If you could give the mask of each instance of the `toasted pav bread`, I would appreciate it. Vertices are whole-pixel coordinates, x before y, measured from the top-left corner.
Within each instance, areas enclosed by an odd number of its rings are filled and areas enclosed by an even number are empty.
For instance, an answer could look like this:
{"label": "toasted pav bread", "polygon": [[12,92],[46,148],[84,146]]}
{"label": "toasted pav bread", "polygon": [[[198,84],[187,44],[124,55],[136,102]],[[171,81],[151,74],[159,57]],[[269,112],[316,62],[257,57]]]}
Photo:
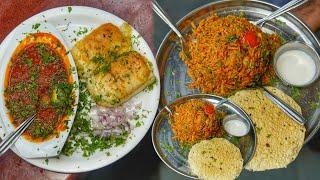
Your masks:
{"label": "toasted pav bread", "polygon": [[128,24],[124,24],[121,28],[109,23],[102,25],[93,31],[83,39],[76,43],[71,52],[74,58],[80,79],[81,79],[87,82],[87,88],[97,104],[108,107],[114,107],[119,105],[126,101],[152,83],[155,79],[151,68],[146,58],[131,48],[131,28]]}
{"label": "toasted pav bread", "polygon": [[97,104],[104,106],[111,107],[116,106],[126,101],[139,92],[154,81],[154,77],[151,69],[148,64],[147,60],[141,55],[135,51],[131,51],[123,54],[110,65],[110,69],[107,74],[100,73],[88,79],[88,85],[87,87],[89,91],[94,97]]}
{"label": "toasted pav bread", "polygon": [[73,57],[76,64],[77,68],[80,78],[87,78],[91,76],[93,72],[97,67],[97,64],[93,61],[97,56],[102,57],[106,60],[110,59],[117,55],[131,50],[131,39],[130,32],[127,32],[130,27],[127,27],[130,25],[125,24],[122,29],[124,33],[122,33],[120,29],[116,26],[110,23],[108,23],[100,26],[96,29],[91,32],[91,33],[75,44],[71,51]]}

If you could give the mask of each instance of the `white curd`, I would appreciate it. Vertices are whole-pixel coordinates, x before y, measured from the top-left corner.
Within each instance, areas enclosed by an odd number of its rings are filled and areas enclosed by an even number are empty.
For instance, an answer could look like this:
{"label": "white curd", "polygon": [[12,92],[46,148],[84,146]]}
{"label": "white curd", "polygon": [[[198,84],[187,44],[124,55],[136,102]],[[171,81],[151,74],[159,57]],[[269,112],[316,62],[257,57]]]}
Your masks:
{"label": "white curd", "polygon": [[279,56],[277,61],[276,64],[277,71],[280,77],[288,83],[294,85],[300,86],[308,84],[309,82],[313,80],[313,79],[316,74],[316,65],[314,61],[310,55],[300,50],[290,50],[286,52],[285,52]]}
{"label": "white curd", "polygon": [[239,137],[246,135],[249,131],[249,127],[246,124],[246,123],[239,119],[231,119],[233,120],[228,120],[222,125],[224,125],[224,129],[231,135]]}

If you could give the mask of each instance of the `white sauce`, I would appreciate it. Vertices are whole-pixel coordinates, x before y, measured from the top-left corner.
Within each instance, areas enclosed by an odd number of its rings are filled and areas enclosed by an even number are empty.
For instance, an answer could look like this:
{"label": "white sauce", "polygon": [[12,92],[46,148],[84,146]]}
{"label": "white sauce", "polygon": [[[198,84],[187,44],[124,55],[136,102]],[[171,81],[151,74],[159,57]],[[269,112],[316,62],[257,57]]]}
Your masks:
{"label": "white sauce", "polygon": [[247,125],[242,120],[238,119],[231,119],[233,120],[228,120],[222,125],[224,125],[224,129],[231,135],[239,137],[246,135],[249,131],[249,129]]}
{"label": "white sauce", "polygon": [[286,52],[285,52],[279,56],[276,65],[277,70],[281,78],[285,80],[287,82],[291,84],[300,86],[303,85],[307,84],[311,81],[312,81],[314,77],[316,74],[316,65],[314,61],[310,55],[302,51],[298,50],[290,50]]}

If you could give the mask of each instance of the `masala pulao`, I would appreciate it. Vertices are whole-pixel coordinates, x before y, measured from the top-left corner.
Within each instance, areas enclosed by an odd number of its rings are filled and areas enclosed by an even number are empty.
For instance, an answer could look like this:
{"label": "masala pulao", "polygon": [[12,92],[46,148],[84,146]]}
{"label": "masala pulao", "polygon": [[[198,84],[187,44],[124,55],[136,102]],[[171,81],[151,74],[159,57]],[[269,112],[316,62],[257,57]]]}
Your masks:
{"label": "masala pulao", "polygon": [[260,28],[249,22],[246,18],[229,15],[225,17],[220,17],[216,15],[212,15],[200,22],[197,26],[193,25],[193,30],[187,43],[189,48],[188,56],[180,55],[187,67],[188,73],[192,80],[190,87],[198,89],[204,93],[211,93],[222,96],[228,95],[236,91],[258,83],[262,83],[267,84],[274,75],[272,65],[272,61],[273,55],[282,42],[281,38],[275,34],[269,34],[262,32]]}
{"label": "masala pulao", "polygon": [[174,134],[174,138],[179,141],[179,143],[192,145],[202,140],[214,137],[223,137],[224,132],[221,126],[223,117],[224,117],[224,113],[217,110],[215,108],[211,103],[206,101],[197,99],[194,99],[175,106],[174,109],[173,114],[170,119],[170,123],[172,130]]}
{"label": "masala pulao", "polygon": [[[258,89],[252,90],[243,90],[228,98],[233,102],[241,107],[251,118],[255,126],[257,137],[257,145],[255,154],[252,160],[246,165],[246,169],[254,171],[262,171],[272,169],[283,168],[293,161],[294,161],[303,145],[305,136],[305,132],[306,130],[304,126],[298,124],[294,121],[263,94],[263,91]],[[267,89],[271,91],[289,105],[300,113],[301,113],[301,108],[293,99],[281,91],[273,87],[267,87]]]}

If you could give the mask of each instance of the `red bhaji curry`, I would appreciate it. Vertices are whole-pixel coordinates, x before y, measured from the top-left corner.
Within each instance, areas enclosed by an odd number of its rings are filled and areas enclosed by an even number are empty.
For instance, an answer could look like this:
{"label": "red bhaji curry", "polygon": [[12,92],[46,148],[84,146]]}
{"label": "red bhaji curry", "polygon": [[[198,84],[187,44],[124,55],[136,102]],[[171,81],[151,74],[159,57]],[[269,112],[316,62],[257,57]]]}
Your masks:
{"label": "red bhaji curry", "polygon": [[29,140],[39,142],[50,139],[65,129],[67,118],[72,112],[72,107],[74,103],[73,82],[70,72],[70,66],[66,51],[59,40],[51,34],[47,33],[36,33],[29,35],[19,44],[10,60],[9,64],[7,68],[5,86],[5,96],[6,106],[9,111],[11,122],[16,126],[20,125],[27,118],[36,113],[36,118],[24,135]]}

